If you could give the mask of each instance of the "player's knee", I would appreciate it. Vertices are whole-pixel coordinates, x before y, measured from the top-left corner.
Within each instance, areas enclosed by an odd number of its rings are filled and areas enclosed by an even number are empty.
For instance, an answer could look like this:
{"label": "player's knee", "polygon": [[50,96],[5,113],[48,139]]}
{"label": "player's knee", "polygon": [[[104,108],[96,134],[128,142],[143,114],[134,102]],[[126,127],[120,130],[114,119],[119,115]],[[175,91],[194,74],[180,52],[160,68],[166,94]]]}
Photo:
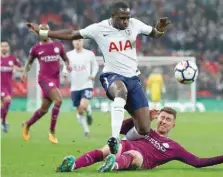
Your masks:
{"label": "player's knee", "polygon": [[115,96],[115,97],[119,97],[125,99],[123,100],[127,100],[127,96],[128,92],[126,87],[124,85],[124,87],[117,89]]}
{"label": "player's knee", "polygon": [[6,96],[4,99],[4,102],[11,103],[11,97],[10,96]]}
{"label": "player's knee", "polygon": [[55,103],[53,104],[60,105],[62,104],[62,98],[58,98],[52,101]]}
{"label": "player's knee", "polygon": [[136,166],[141,167],[141,166],[143,162],[143,155],[142,157],[141,153],[138,153],[140,152],[133,150],[129,150],[131,151],[125,152],[129,154],[133,157],[132,164],[130,164]]}
{"label": "player's knee", "polygon": [[122,99],[127,100],[127,97],[128,91],[125,85],[122,81],[115,81],[110,87],[109,92],[114,98],[117,97],[124,98]]}
{"label": "player's knee", "polygon": [[41,115],[45,115],[48,111],[48,108],[40,108],[40,113]]}
{"label": "player's knee", "polygon": [[150,128],[147,124],[147,126],[140,126],[136,127],[136,129],[138,133],[138,134],[143,135],[147,134],[148,132],[149,134]]}
{"label": "player's knee", "polygon": [[80,103],[80,107],[85,110],[88,108],[88,100],[85,98],[83,98]]}
{"label": "player's knee", "polygon": [[84,109],[81,105],[77,107],[77,111],[79,115],[83,115],[84,113]]}

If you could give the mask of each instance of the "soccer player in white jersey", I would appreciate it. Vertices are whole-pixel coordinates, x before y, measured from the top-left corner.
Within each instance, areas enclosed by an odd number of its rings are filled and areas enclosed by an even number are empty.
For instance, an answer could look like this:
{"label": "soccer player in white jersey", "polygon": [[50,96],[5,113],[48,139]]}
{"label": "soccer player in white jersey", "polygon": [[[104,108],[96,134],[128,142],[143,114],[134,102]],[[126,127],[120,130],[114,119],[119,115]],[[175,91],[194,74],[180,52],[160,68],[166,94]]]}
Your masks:
{"label": "soccer player in white jersey", "polygon": [[[73,106],[77,108],[77,118],[84,130],[84,134],[87,138],[90,134],[90,133],[88,125],[92,125],[91,105],[90,107],[89,101],[92,97],[93,93],[93,82],[96,75],[98,71],[98,64],[95,57],[94,53],[91,51],[83,48],[83,41],[84,40],[80,39],[78,40],[74,40],[73,43],[74,49],[68,52],[67,55],[70,61],[70,64],[72,68],[72,72],[70,74],[70,78],[71,84],[70,88],[71,92],[71,96],[73,104]],[[65,66],[63,70],[66,80],[68,77],[66,67]],[[86,117],[87,115],[87,120],[86,122]],[[86,116],[85,115],[86,112]]]}
{"label": "soccer player in white jersey", "polygon": [[151,37],[156,38],[162,36],[166,28],[170,22],[167,17],[161,18],[155,27],[149,26],[137,19],[131,17],[129,7],[126,3],[121,1],[119,2],[115,1],[111,7],[111,18],[102,21],[91,25],[78,31],[68,30],[50,31],[52,30],[40,30],[37,24],[27,23],[27,26],[34,32],[41,36],[47,36],[58,39],[67,40],[71,40],[85,38],[90,38],[95,40],[102,52],[104,57],[105,64],[100,80],[109,98],[113,100],[111,111],[111,116],[112,136],[108,141],[111,153],[116,154],[119,147],[119,134],[122,122],[124,118],[124,108],[130,113],[134,120],[136,130],[139,136],[147,134],[150,130],[149,123],[149,108],[147,99],[138,77],[139,71],[137,68],[136,45],[136,38],[139,33]]}

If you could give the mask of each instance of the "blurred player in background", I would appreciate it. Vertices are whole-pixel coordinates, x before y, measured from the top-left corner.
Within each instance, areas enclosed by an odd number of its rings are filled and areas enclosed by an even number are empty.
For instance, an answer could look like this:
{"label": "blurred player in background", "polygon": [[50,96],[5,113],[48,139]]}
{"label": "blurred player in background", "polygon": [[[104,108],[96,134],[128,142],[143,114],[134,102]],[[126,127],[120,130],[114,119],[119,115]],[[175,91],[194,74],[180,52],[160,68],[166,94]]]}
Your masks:
{"label": "blurred player in background", "polygon": [[11,103],[12,87],[12,80],[13,72],[18,71],[22,71],[21,64],[19,60],[19,59],[12,55],[10,55],[10,47],[8,41],[4,40],[2,40],[1,43],[1,59],[0,61],[1,75],[1,118],[2,128],[3,132],[7,132],[8,130],[7,124],[6,121],[6,117]]}
{"label": "blurred player in background", "polygon": [[112,137],[107,141],[112,153],[116,154],[119,146],[119,134],[124,116],[124,108],[131,114],[134,120],[139,137],[148,133],[150,129],[149,126],[149,110],[147,97],[143,89],[138,76],[140,72],[137,67],[136,42],[136,38],[138,34],[143,34],[152,37],[157,38],[163,35],[166,28],[170,22],[167,18],[161,18],[155,27],[149,26],[134,18],[131,18],[129,5],[124,2],[116,2],[111,5],[111,18],[101,21],[103,22],[96,23],[78,31],[68,30],[53,31],[47,30],[40,30],[37,24],[27,23],[30,30],[44,37],[48,36],[54,38],[66,40],[71,40],[85,38],[90,38],[95,40],[102,52],[105,61],[104,66],[103,73],[100,77],[101,83],[106,92],[109,99],[113,100],[111,111],[111,117]]}
{"label": "blurred player in background", "polygon": [[[157,117],[156,126],[156,130],[151,129],[149,133],[140,139],[136,140],[130,141],[126,135],[127,140],[122,140],[117,156],[110,154],[108,145],[101,149],[98,149],[88,152],[77,159],[72,156],[68,156],[64,158],[63,163],[57,168],[57,172],[69,172],[84,167],[89,166],[105,159],[105,162],[99,169],[100,172],[114,171],[126,169],[152,169],[156,167],[164,164],[173,160],[177,160],[197,168],[211,166],[223,163],[223,155],[215,157],[209,158],[200,158],[191,153],[186,150],[178,143],[168,137],[169,132],[175,127],[176,119],[176,111],[169,107],[165,107],[161,109],[158,116],[154,116],[153,118]],[[123,121],[121,132],[123,134],[128,135],[129,131],[133,128],[134,124],[132,119],[128,119]],[[130,139],[134,139],[134,137],[129,137]]]}
{"label": "blurred player in background", "polygon": [[[73,43],[74,48],[73,50],[68,52],[67,55],[69,59],[71,67],[72,67],[72,71],[70,74],[71,86],[70,86],[72,102],[73,102],[73,106],[77,108],[77,118],[84,130],[84,135],[89,137],[90,133],[88,125],[92,125],[92,111],[89,102],[93,95],[93,82],[98,71],[98,66],[94,53],[91,51],[83,48],[83,41],[84,40],[80,39],[78,40],[74,40]],[[67,70],[65,66],[63,70],[65,78],[67,78]],[[87,116],[87,120],[86,122],[86,118]],[[85,115],[86,112],[86,117]]]}
{"label": "blurred player in background", "polygon": [[162,93],[165,93],[166,89],[165,88],[164,81],[162,73],[162,69],[160,68],[155,68],[151,74],[150,74],[148,79],[147,82],[147,92],[150,96],[151,100],[154,105],[153,109],[158,109],[157,105],[161,100]]}
{"label": "blurred player in background", "polygon": [[[60,59],[62,58],[65,64],[68,71],[71,71],[71,68],[69,64],[69,61],[66,54],[62,44],[51,40],[47,37],[40,37],[40,42],[31,48],[28,61],[27,62],[24,69],[24,78],[26,78],[28,72],[31,68],[34,59],[38,59],[40,65],[40,69],[38,78],[38,82],[42,90],[43,94],[43,98],[41,107],[34,113],[32,117],[23,124],[23,137],[27,142],[30,137],[29,130],[32,125],[44,115],[47,113],[52,103],[54,103],[54,106],[52,110],[51,121],[49,136],[49,140],[53,143],[59,143],[55,135],[55,130],[58,114],[59,116],[60,109],[62,102],[62,96],[59,90],[60,80]],[[40,24],[40,29],[45,30],[49,30],[49,26],[44,24]]]}

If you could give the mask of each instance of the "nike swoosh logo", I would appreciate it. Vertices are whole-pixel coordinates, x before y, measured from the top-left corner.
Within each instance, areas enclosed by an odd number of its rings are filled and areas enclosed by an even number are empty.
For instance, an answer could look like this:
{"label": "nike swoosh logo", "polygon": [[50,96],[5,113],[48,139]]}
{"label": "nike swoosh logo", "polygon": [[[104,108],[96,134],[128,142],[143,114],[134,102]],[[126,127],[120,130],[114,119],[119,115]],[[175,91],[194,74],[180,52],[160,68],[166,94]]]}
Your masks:
{"label": "nike swoosh logo", "polygon": [[38,54],[40,55],[44,53],[44,51],[40,51]]}
{"label": "nike swoosh logo", "polygon": [[103,34],[104,37],[109,35],[107,34]]}

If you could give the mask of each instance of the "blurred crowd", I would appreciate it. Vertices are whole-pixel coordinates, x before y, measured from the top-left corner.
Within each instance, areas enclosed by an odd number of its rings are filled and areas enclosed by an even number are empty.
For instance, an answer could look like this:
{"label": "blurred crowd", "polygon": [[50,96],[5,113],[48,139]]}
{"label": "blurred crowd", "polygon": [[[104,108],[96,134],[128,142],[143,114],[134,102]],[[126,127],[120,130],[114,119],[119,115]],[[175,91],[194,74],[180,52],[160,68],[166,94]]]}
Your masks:
{"label": "blurred crowd", "polygon": [[[198,90],[203,91],[209,90],[210,94],[220,98],[223,94],[223,15],[223,5],[222,0],[133,0],[135,1],[128,0],[132,10],[132,16],[136,17],[147,24],[154,26],[160,17],[166,16],[171,19],[172,24],[161,39],[152,39],[145,36],[139,36],[137,40],[137,47],[138,55],[149,56],[157,55],[160,56],[196,56],[200,72],[198,83]],[[7,39],[10,43],[12,48],[12,52],[16,55],[24,62],[27,58],[28,53],[30,49],[38,40],[37,36],[29,32],[25,25],[27,21],[35,23],[49,23],[52,30],[68,28],[78,29],[110,17],[109,6],[113,0],[22,0],[3,0],[1,11],[2,18],[1,25],[1,31],[2,39]],[[86,42],[86,47],[92,49],[97,55],[101,54],[95,42],[91,40]],[[67,51],[71,49],[71,41],[63,41]]]}

